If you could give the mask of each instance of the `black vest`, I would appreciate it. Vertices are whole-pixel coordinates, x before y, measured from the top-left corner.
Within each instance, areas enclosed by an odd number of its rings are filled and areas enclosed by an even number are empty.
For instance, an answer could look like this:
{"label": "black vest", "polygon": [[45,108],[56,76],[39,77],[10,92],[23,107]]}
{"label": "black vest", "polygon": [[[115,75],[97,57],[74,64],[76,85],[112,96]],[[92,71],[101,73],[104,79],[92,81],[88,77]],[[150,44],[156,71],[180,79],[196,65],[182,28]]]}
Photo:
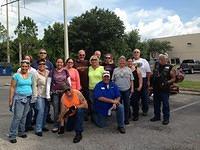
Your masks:
{"label": "black vest", "polygon": [[171,68],[172,70],[172,65],[169,64],[161,65],[157,62],[156,61],[155,67],[153,71],[153,86],[154,90],[163,91],[169,91],[170,87],[170,85],[169,84],[165,85],[162,84],[164,83],[171,79],[170,74]]}

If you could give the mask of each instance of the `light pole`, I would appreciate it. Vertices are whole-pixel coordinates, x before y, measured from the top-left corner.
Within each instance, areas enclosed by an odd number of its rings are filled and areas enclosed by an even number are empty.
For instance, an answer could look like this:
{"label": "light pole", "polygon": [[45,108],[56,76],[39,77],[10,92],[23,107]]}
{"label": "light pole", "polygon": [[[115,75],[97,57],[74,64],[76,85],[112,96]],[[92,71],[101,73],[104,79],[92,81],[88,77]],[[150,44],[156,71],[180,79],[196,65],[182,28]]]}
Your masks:
{"label": "light pole", "polygon": [[63,4],[64,18],[64,47],[65,57],[65,61],[68,57],[69,59],[69,54],[68,39],[68,33],[67,18],[67,0],[63,0]]}
{"label": "light pole", "polygon": [[[9,20],[8,16],[9,18],[8,11],[8,5],[6,5],[6,16],[7,20],[6,18],[7,26],[7,62],[10,63],[10,54],[9,41],[10,40],[9,37]],[[6,0],[6,3],[8,3],[8,0]]]}
{"label": "light pole", "polygon": [[[19,46],[19,65],[21,63],[22,59],[22,51],[21,40],[19,36],[19,32],[18,34]],[[18,26],[20,22],[20,0],[18,0]]]}

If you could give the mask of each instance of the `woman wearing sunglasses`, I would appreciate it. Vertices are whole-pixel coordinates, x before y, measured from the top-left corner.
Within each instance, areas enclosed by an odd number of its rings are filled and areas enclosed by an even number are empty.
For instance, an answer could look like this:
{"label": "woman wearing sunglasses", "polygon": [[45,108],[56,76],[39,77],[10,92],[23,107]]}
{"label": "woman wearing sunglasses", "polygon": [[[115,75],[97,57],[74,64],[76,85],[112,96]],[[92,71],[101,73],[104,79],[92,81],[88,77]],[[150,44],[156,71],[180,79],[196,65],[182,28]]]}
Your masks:
{"label": "woman wearing sunglasses", "polygon": [[37,110],[36,124],[35,133],[36,135],[40,136],[44,135],[42,133],[43,129],[48,129],[46,128],[45,127],[46,121],[48,108],[47,107],[46,90],[46,85],[49,72],[46,68],[45,65],[45,61],[46,60],[42,59],[38,61],[38,69],[36,75],[34,76],[33,85],[33,98],[36,102],[35,101],[35,106]]}
{"label": "woman wearing sunglasses", "polygon": [[[21,70],[19,73],[15,73],[12,78],[10,87],[9,98],[9,107],[11,108],[13,104],[14,106],[14,110],[13,117],[10,128],[9,135],[9,140],[11,143],[15,143],[17,142],[16,137],[17,135],[22,138],[26,138],[27,136],[25,133],[25,129],[26,117],[28,113],[30,107],[30,103],[32,96],[32,78],[33,78],[32,74],[28,73],[29,66],[30,64],[27,60],[23,60],[21,63]],[[18,130],[18,135],[17,133]]]}

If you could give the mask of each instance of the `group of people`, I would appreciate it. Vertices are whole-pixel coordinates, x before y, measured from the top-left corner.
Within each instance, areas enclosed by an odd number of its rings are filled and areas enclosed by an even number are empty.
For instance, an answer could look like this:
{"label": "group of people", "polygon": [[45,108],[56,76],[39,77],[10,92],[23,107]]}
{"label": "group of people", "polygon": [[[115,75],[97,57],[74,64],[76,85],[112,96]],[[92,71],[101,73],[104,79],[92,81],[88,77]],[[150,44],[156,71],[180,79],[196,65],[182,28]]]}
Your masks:
{"label": "group of people", "polygon": [[[148,61],[141,57],[141,51],[138,49],[133,50],[133,56],[128,59],[121,55],[118,60],[118,66],[114,63],[112,54],[108,53],[105,56],[105,61],[101,61],[101,52],[97,50],[90,58],[89,61],[85,59],[86,55],[85,50],[79,50],[77,59],[68,58],[65,62],[62,58],[57,58],[54,66],[47,58],[47,52],[44,48],[39,50],[39,59],[32,62],[31,56],[25,56],[21,63],[21,66],[16,73],[12,77],[9,95],[9,106],[11,111],[13,111],[13,117],[9,132],[9,140],[12,144],[17,142],[16,137],[26,138],[28,136],[25,132],[32,129],[32,121],[35,120],[35,134],[38,136],[43,136],[43,132],[50,130],[46,127],[46,122],[50,116],[50,104],[52,104],[53,110],[53,127],[51,131],[58,134],[64,134],[65,130],[70,131],[75,130],[75,136],[72,142],[77,143],[82,139],[83,125],[84,120],[88,120],[90,118],[93,123],[102,128],[108,125],[106,121],[114,110],[116,112],[117,130],[123,134],[126,132],[125,125],[128,125],[131,117],[133,121],[138,121],[139,117],[139,106],[141,101],[143,116],[148,116],[148,102],[149,100],[148,89],[152,84],[154,95],[154,117],[150,121],[157,121],[161,120],[161,112],[160,114],[161,101],[163,104],[163,124],[166,125],[169,123],[169,87],[175,80],[175,73],[170,64],[167,63],[167,56],[163,54],[159,55],[159,61],[156,63],[152,74]],[[132,106],[132,111],[129,107]]]}

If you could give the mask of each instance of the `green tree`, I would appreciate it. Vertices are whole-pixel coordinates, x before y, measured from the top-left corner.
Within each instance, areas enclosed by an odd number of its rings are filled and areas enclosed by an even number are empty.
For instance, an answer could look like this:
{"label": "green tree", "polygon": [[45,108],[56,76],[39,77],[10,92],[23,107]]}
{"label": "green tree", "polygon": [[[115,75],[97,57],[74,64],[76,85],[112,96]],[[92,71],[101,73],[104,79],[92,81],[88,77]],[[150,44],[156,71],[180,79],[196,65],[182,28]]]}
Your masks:
{"label": "green tree", "polygon": [[1,61],[6,61],[7,56],[6,58],[5,56],[7,55],[6,51],[7,53],[6,48],[6,44],[5,39],[6,41],[6,35],[7,31],[3,25],[2,25],[0,21],[0,55]]}
{"label": "green tree", "polygon": [[[108,10],[102,9],[95,7],[95,8],[85,12],[85,13],[80,16],[73,18],[69,25],[69,46],[71,51],[76,52],[80,49],[85,49],[87,50],[87,54],[90,55],[96,50],[100,50],[104,53],[113,51],[117,52],[121,50],[121,45],[123,41],[124,30],[124,26],[122,21],[117,17],[115,13]],[[116,43],[119,42],[121,43]]]}
{"label": "green tree", "polygon": [[173,46],[171,46],[169,41],[161,41],[153,39],[150,39],[149,41],[148,39],[146,43],[148,44],[148,50],[149,56],[152,55],[152,56],[156,54],[157,53],[164,53],[172,50]]}
{"label": "green tree", "polygon": [[137,48],[137,44],[140,42],[140,38],[139,31],[140,30],[136,29],[134,30],[133,30],[125,35],[125,40],[131,50],[135,50],[133,49]]}
{"label": "green tree", "polygon": [[32,54],[32,51],[36,48],[37,44],[38,27],[37,26],[35,22],[29,17],[25,17],[23,18],[25,19],[21,20],[16,29],[14,32],[17,36],[18,34],[18,41],[20,41],[22,45],[22,54]]}
{"label": "green tree", "polygon": [[44,29],[43,46],[44,46],[46,50],[47,48],[48,54],[52,57],[50,58],[52,61],[56,61],[54,60],[59,57],[63,57],[64,59],[64,25],[61,23],[55,23],[51,26],[47,26],[49,27],[46,29]]}

